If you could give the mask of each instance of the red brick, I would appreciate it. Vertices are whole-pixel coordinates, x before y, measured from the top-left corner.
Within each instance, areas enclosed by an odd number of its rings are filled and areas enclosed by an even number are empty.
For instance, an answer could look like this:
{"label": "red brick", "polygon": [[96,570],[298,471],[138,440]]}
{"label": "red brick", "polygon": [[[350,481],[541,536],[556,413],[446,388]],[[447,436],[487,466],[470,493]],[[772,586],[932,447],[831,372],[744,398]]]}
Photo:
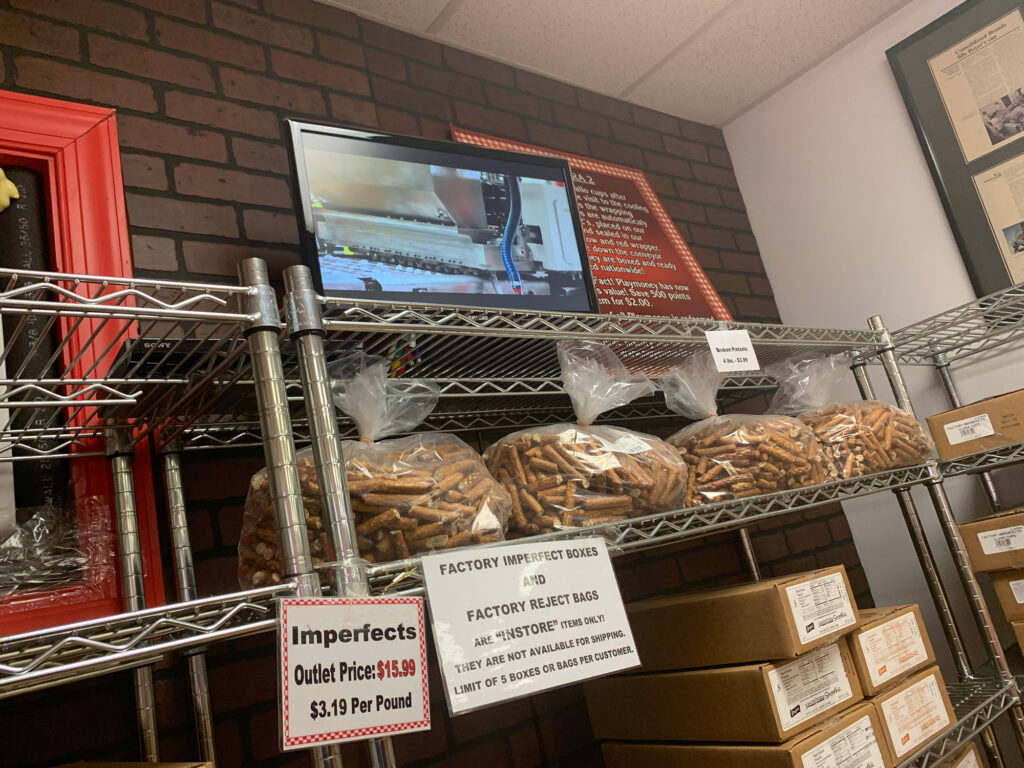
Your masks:
{"label": "red brick", "polygon": [[643,154],[645,166],[678,178],[689,179],[693,179],[693,172],[689,161],[675,156],[657,153],[645,150]]}
{"label": "red brick", "polygon": [[409,113],[387,107],[379,106],[376,109],[379,128],[387,131],[412,135],[418,134],[419,130],[416,117]]}
{"label": "red brick", "polygon": [[209,511],[202,508],[191,510],[188,516],[188,524],[191,549],[196,553],[201,553],[213,549],[215,542],[214,531]]}
{"label": "red brick", "polygon": [[318,90],[291,83],[285,83],[273,78],[259,76],[228,68],[221,68],[220,78],[225,95],[231,98],[268,105],[305,114],[321,116],[326,114],[323,97]]}
{"label": "red brick", "polygon": [[710,280],[717,291],[732,294],[741,294],[745,295],[749,294],[749,286],[745,275],[726,272],[708,271],[707,275]]}
{"label": "red brick", "polygon": [[503,740],[493,740],[483,742],[468,749],[452,755],[445,759],[430,764],[432,768],[467,768],[467,766],[487,766],[487,768],[510,768],[509,757],[507,750],[507,746]]}
{"label": "red brick", "polygon": [[779,561],[770,568],[771,575],[776,577],[806,572],[818,568],[817,560],[813,556],[801,557],[803,558],[790,557]]}
{"label": "red brick", "polygon": [[138,269],[143,269],[167,272],[175,272],[179,269],[174,240],[169,238],[138,235],[132,235],[133,264]]}
{"label": "red brick", "polygon": [[740,210],[745,210],[745,205],[741,193],[736,190],[722,189],[721,192],[723,204],[728,207]]}
{"label": "red brick", "polygon": [[126,200],[130,223],[134,227],[201,234],[218,235],[226,237],[236,237],[238,233],[235,211],[229,206],[192,202],[171,198],[134,194],[127,194]]}
{"label": "red brick", "polygon": [[827,524],[821,523],[812,523],[786,531],[786,536],[791,552],[798,554],[823,547],[832,542]]}
{"label": "red brick", "polygon": [[542,716],[577,706],[584,702],[583,685],[572,685],[547,691],[530,698],[538,714]]}
{"label": "red brick", "polygon": [[247,139],[236,137],[231,139],[232,154],[236,164],[244,167],[286,175],[289,173],[289,163],[287,151],[281,144]]}
{"label": "red brick", "polygon": [[374,99],[378,102],[445,120],[451,120],[451,113],[448,100],[445,96],[416,89],[372,75],[371,83]]}
{"label": "red brick", "polygon": [[179,194],[213,198],[226,201],[253,203],[270,206],[288,208],[293,205],[289,184],[282,180],[235,170],[184,163],[174,169],[175,188]]}
{"label": "red brick", "polygon": [[[186,241],[183,245],[186,272],[213,275],[236,276],[238,263],[246,258],[257,257],[266,261],[273,278],[277,279],[284,268],[301,262],[296,250],[243,246],[221,242],[208,242]],[[240,488],[235,487],[222,489],[221,494],[235,495],[240,490],[243,495],[248,483]],[[209,498],[223,498],[223,495]]]}
{"label": "red brick", "polygon": [[170,2],[166,0],[127,0],[127,2],[164,14],[202,23],[206,21],[206,5],[205,0],[174,0]]}
{"label": "red brick", "polygon": [[668,199],[663,202],[670,216],[674,219],[690,222],[696,222],[703,223],[707,222],[707,216],[703,207],[692,203],[683,201]]}
{"label": "red brick", "polygon": [[322,32],[317,32],[318,49],[321,56],[343,64],[361,67],[366,67],[366,57],[363,46],[358,42],[344,38],[326,34]]}
{"label": "red brick", "polygon": [[547,761],[554,761],[564,757],[592,743],[594,738],[585,706],[581,704],[545,718],[541,721],[540,728],[544,755]]}
{"label": "red brick", "polygon": [[[853,593],[857,596],[865,595],[870,597],[870,586],[863,568],[859,567],[847,568],[847,575],[850,582]],[[871,604],[873,607],[873,600]]]}
{"label": "red brick", "polygon": [[544,123],[533,120],[527,120],[528,135],[531,142],[549,148],[586,156],[589,152],[587,137],[573,130],[560,128]]}
{"label": "red brick", "polygon": [[360,70],[326,62],[313,58],[301,56],[285,51],[273,50],[271,57],[272,68],[278,76],[306,83],[325,86],[334,90],[348,92],[360,95],[369,95],[369,84],[366,74]]}
{"label": "red brick", "polygon": [[778,533],[766,534],[754,536],[752,540],[755,552],[759,561],[765,563],[774,561],[782,558],[788,556],[789,550],[783,533]]}
{"label": "red brick", "polygon": [[525,135],[522,118],[516,115],[466,102],[459,101],[455,103],[457,123],[462,126],[479,129],[489,133],[514,138],[520,138]]}
{"label": "red brick", "polygon": [[543,764],[538,731],[533,727],[524,727],[511,732],[508,737],[509,750],[513,768],[540,768]]}
{"label": "red brick", "polygon": [[661,134],[655,131],[638,127],[618,121],[611,121],[611,126],[613,138],[622,142],[658,151],[662,151],[664,147]]}
{"label": "red brick", "polygon": [[486,84],[485,89],[488,103],[497,108],[509,110],[528,118],[534,118],[541,121],[550,122],[552,118],[552,112],[549,102],[521,92],[512,90],[492,84]]}
{"label": "red brick", "polygon": [[751,230],[750,222],[745,213],[727,209],[708,207],[707,212],[709,222],[715,225],[748,232]]}
{"label": "red brick", "polygon": [[244,513],[244,507],[240,505],[228,505],[221,508],[218,512],[218,529],[220,533],[220,539],[224,546],[236,546],[239,542],[241,529]]}
{"label": "red brick", "polygon": [[627,570],[616,570],[624,600],[631,601],[679,589],[683,585],[677,560],[672,557],[659,557],[653,560],[644,560]]}
{"label": "red brick", "polygon": [[577,94],[579,106],[583,109],[626,122],[630,121],[632,113],[630,104],[599,94],[584,90],[579,90]]}
{"label": "red brick", "polygon": [[833,546],[828,549],[818,553],[818,558],[823,567],[827,567],[842,564],[848,569],[855,567],[860,565],[860,558],[853,540],[841,544]]}
{"label": "red brick", "polygon": [[46,21],[0,10],[0,46],[29,50],[75,60],[81,59],[81,46],[79,32],[63,25],[56,25]]}
{"label": "red brick", "polygon": [[690,228],[690,240],[699,245],[707,245],[719,248],[730,248],[735,247],[735,241],[732,233],[726,230],[699,226],[694,226]]}
{"label": "red brick", "polygon": [[773,290],[770,283],[767,278],[755,276],[748,276],[747,279],[753,295],[769,297],[773,297]]}
{"label": "red brick", "polygon": [[738,185],[735,175],[731,170],[693,162],[692,166],[695,178],[700,181],[734,189],[738,189]]}
{"label": "red brick", "polygon": [[699,142],[706,144],[710,144],[724,148],[726,145],[721,129],[685,120],[681,120],[682,133],[684,137]]}
{"label": "red brick", "polygon": [[244,106],[221,99],[194,95],[181,92],[170,92],[165,95],[165,110],[168,117],[190,122],[205,124],[231,131],[264,137],[275,138],[280,137],[280,123],[278,118],[273,112]]}
{"label": "red brick", "polygon": [[[237,556],[227,556],[210,559],[197,559],[195,563],[195,573],[197,588],[200,597],[218,595],[235,591],[239,588],[238,575],[238,563]],[[272,662],[264,661],[267,666],[272,666]],[[218,710],[224,708],[215,704]],[[216,693],[214,697],[216,702]]]}
{"label": "red brick", "polygon": [[674,187],[679,197],[686,200],[714,205],[721,205],[721,199],[720,190],[715,187],[695,182],[682,179],[675,179],[674,183]]}
{"label": "red brick", "polygon": [[295,214],[283,214],[257,210],[246,210],[243,215],[243,224],[246,236],[249,240],[291,244],[298,244],[298,231]]}
{"label": "red brick", "polygon": [[222,162],[227,160],[226,144],[223,136],[217,133],[124,114],[119,114],[117,118],[120,144],[125,147],[129,147],[162,153]]}
{"label": "red brick", "polygon": [[670,153],[692,160],[708,163],[708,150],[705,145],[668,136],[664,140],[665,149]]}
{"label": "red brick", "polygon": [[66,96],[78,100],[85,98],[100,104],[153,113],[158,109],[153,90],[148,84],[125,78],[96,72],[50,60],[20,56],[15,59],[15,83],[22,88]]}
{"label": "red brick", "polygon": [[362,20],[362,27],[364,44],[384,49],[403,56],[417,59],[436,66],[442,66],[441,46],[424,38],[409,34],[371,21]]}
{"label": "red brick", "polygon": [[681,564],[683,576],[687,583],[697,583],[739,571],[741,567],[737,552],[737,546],[731,542],[717,546],[707,547],[689,552],[682,556]]}
{"label": "red brick", "polygon": [[736,297],[736,303],[737,309],[740,315],[751,318],[757,318],[774,321],[779,321],[779,313],[774,301],[769,299],[754,297]]}
{"label": "red brick", "polygon": [[309,29],[297,25],[268,18],[264,16],[218,2],[214,2],[212,8],[214,26],[261,42],[310,54],[313,49],[313,36]]}
{"label": "red brick", "polygon": [[407,74],[406,61],[401,57],[376,48],[370,48],[365,51],[367,67],[371,73],[400,81],[406,80]]}
{"label": "red brick", "polygon": [[617,142],[600,137],[592,136],[588,140],[592,154],[595,158],[636,168],[644,167],[643,155],[641,151],[633,147],[625,146]]}
{"label": "red brick", "polygon": [[90,33],[88,40],[90,62],[95,65],[115,69],[155,80],[174,83],[199,90],[214,91],[214,82],[209,66],[195,60],[156,50],[148,46],[132,44]]}
{"label": "red brick", "polygon": [[242,67],[262,71],[266,69],[265,54],[260,46],[209,30],[167,19],[156,18],[156,40],[160,45],[194,54],[198,56],[232,64]]}
{"label": "red brick", "polygon": [[420,135],[424,137],[442,140],[451,140],[450,127],[448,123],[424,117],[419,117]]}
{"label": "red brick", "polygon": [[352,37],[359,36],[359,22],[355,14],[333,6],[311,0],[263,0],[263,8],[267,13],[300,23]]}
{"label": "red brick", "polygon": [[829,520],[828,525],[832,540],[836,542],[846,541],[852,538],[852,533],[845,514],[842,514]]}
{"label": "red brick", "polygon": [[749,253],[757,253],[758,249],[756,241],[752,234],[742,233],[737,233],[736,238],[737,247],[740,249]]}
{"label": "red brick", "polygon": [[748,254],[735,251],[723,251],[721,254],[722,265],[726,270],[764,275],[764,268],[760,258],[756,255]]}
{"label": "red brick", "polygon": [[413,87],[422,88],[473,101],[484,102],[484,96],[480,81],[475,78],[433,67],[417,61],[410,61],[408,65],[409,81]]}
{"label": "red brick", "polygon": [[712,164],[731,169],[733,167],[730,155],[727,150],[713,147],[709,149],[709,159]]}
{"label": "red brick", "polygon": [[555,123],[588,134],[595,134],[607,138],[611,136],[611,130],[608,120],[603,116],[555,103],[553,107]]}
{"label": "red brick", "polygon": [[634,123],[639,126],[657,131],[661,133],[676,136],[680,134],[679,120],[674,116],[635,105],[631,105]]}
{"label": "red brick", "polygon": [[520,70],[516,70],[515,75],[517,85],[521,90],[533,95],[571,105],[576,105],[575,88],[565,83],[533,73]]}
{"label": "red brick", "polygon": [[482,710],[478,712],[461,715],[453,719],[451,724],[454,737],[457,742],[468,742],[480,737],[518,724],[532,718],[532,709],[528,700],[518,700]]}
{"label": "red brick", "polygon": [[718,252],[712,248],[699,246],[690,244],[690,249],[703,269],[718,269],[721,265],[721,261]]}
{"label": "red brick", "polygon": [[378,127],[378,110],[375,104],[371,101],[353,98],[347,95],[331,93],[329,95],[330,109],[332,116],[342,121],[363,126]]}
{"label": "red brick", "polygon": [[[439,755],[447,751],[448,747],[447,729],[444,725],[447,713],[440,709],[434,709],[432,713],[432,726],[430,730],[393,737],[393,743],[397,764],[404,765],[416,761]],[[350,764],[346,761],[345,768]]]}
{"label": "red brick", "polygon": [[166,169],[163,159],[144,155],[121,153],[122,174],[125,186],[165,191],[168,187]]}
{"label": "red brick", "polygon": [[515,71],[512,67],[478,55],[446,46],[443,51],[444,60],[449,69],[468,75],[481,78],[501,85],[512,87],[515,83]]}
{"label": "red brick", "polygon": [[104,0],[77,0],[70,2],[63,0],[9,0],[12,6],[35,14],[48,16],[78,25],[105,30],[119,35],[141,39],[147,39],[147,26],[144,14]]}
{"label": "red brick", "polygon": [[676,197],[677,194],[671,177],[656,173],[646,172],[646,176],[652,187],[660,197]]}

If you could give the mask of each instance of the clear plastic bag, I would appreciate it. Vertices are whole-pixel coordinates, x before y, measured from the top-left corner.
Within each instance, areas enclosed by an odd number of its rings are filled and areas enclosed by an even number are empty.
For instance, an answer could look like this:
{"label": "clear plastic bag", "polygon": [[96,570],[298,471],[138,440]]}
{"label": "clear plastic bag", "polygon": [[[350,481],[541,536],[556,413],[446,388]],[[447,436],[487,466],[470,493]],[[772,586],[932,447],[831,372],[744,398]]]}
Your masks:
{"label": "clear plastic bag", "polygon": [[894,406],[876,401],[832,402],[832,390],[848,370],[849,361],[842,355],[823,358],[792,358],[769,367],[765,371],[779,380],[779,388],[771,405],[771,411],[792,414],[812,429],[833,466],[833,475],[844,479],[918,464],[932,458],[934,445],[925,427],[911,415]]}
{"label": "clear plastic bag", "polygon": [[511,495],[513,507],[507,539],[542,533],[557,528],[589,526],[679,508],[688,470],[675,451],[657,437],[610,426],[590,426],[590,422],[603,412],[654,391],[654,385],[644,376],[631,374],[606,346],[591,342],[571,341],[557,345],[563,381],[579,420],[577,425],[563,424],[515,432],[489,447],[483,455],[492,473]]}
{"label": "clear plastic bag", "polygon": [[687,507],[798,488],[827,481],[830,477],[831,464],[809,428],[796,419],[775,415],[717,415],[715,396],[724,376],[716,370],[710,353],[702,352],[692,356],[663,377],[661,384],[669,408],[689,418],[701,419],[669,437],[668,442],[677,449],[690,470],[684,496]]}
{"label": "clear plastic bag", "polygon": [[[353,418],[361,436],[359,441],[344,441],[342,449],[361,558],[371,562],[386,562],[429,551],[503,540],[503,531],[512,510],[512,499],[488,472],[482,457],[461,439],[448,434],[426,433],[372,442],[375,438],[414,428],[426,417],[437,402],[438,388],[430,381],[387,379],[385,360],[356,353],[332,369],[332,388],[336,404]],[[239,582],[245,587],[278,583],[283,572],[265,470],[253,476],[247,497],[239,546]],[[309,542],[314,566],[333,559],[322,515],[319,487],[311,452],[306,449],[297,458]]]}

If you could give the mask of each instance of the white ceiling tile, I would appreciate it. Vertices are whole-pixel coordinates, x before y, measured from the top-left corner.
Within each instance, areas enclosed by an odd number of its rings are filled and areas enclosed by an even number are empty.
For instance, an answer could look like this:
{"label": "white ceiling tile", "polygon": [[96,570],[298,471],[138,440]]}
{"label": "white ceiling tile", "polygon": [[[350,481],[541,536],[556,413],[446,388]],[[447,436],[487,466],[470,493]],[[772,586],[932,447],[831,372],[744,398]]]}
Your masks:
{"label": "white ceiling tile", "polygon": [[408,31],[425,33],[430,25],[448,4],[450,0],[320,0],[323,2],[340,7],[353,12],[360,16]]}
{"label": "white ceiling tile", "polygon": [[699,28],[731,0],[649,0],[630,2],[619,0],[517,0],[513,2],[490,0],[464,0],[435,34],[437,40],[603,93],[618,94]]}
{"label": "white ceiling tile", "polygon": [[699,122],[718,125],[744,111],[788,81],[830,55],[881,18],[905,4],[906,0],[848,0],[825,2],[818,0],[744,0],[719,18],[661,68],[630,91],[629,98],[637,103]]}

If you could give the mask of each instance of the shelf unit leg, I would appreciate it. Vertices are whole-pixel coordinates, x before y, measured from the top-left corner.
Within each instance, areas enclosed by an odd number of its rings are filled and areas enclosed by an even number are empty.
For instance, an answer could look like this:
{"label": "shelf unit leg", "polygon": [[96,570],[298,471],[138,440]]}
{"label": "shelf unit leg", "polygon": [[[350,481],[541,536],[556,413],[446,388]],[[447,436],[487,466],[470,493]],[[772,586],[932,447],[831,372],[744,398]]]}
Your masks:
{"label": "shelf unit leg", "polygon": [[[198,599],[186,511],[181,466],[181,445],[176,440],[162,452],[164,476],[176,577],[178,599],[182,602]],[[201,652],[195,652],[187,657],[197,735],[201,760],[215,764],[216,755],[212,713],[205,655]]]}
{"label": "shelf unit leg", "polygon": [[[133,478],[132,447],[129,434],[112,430],[107,436],[107,452],[112,468],[118,542],[124,608],[128,613],[146,608],[142,561]],[[159,762],[159,746],[152,670],[149,665],[132,670],[141,745],[141,754],[147,762]]]}
{"label": "shelf unit leg", "polygon": [[[354,518],[351,509],[337,423],[326,364],[321,306],[313,286],[310,270],[304,266],[293,266],[284,271],[286,318],[290,337],[296,349],[315,465],[320,489],[322,507],[336,563],[333,574],[335,595],[368,595],[370,591],[364,563],[359,557]],[[395,768],[396,762],[391,741],[387,737],[368,740],[367,744],[372,768]]]}
{"label": "shelf unit leg", "polygon": [[[950,365],[945,354],[940,353],[933,357],[935,367],[952,408],[960,407],[962,403],[959,391],[954,382],[951,374]],[[986,497],[993,512],[1002,511],[1002,506],[990,472],[980,472],[976,476],[981,484]]]}
{"label": "shelf unit leg", "polygon": [[743,528],[739,530],[740,543],[747,568],[754,581],[760,581],[762,577],[756,555],[748,529]]}
{"label": "shelf unit leg", "polygon": [[[270,284],[266,263],[257,258],[249,258],[239,265],[239,281],[252,290],[247,297],[246,311],[253,317],[245,331],[251,360],[260,426],[262,434],[269,491],[280,541],[285,577],[298,581],[298,596],[322,596],[320,582],[312,564],[306,526],[279,345],[280,324],[275,294]],[[311,759],[315,768],[341,768],[342,764],[339,747],[333,745],[310,749]]]}

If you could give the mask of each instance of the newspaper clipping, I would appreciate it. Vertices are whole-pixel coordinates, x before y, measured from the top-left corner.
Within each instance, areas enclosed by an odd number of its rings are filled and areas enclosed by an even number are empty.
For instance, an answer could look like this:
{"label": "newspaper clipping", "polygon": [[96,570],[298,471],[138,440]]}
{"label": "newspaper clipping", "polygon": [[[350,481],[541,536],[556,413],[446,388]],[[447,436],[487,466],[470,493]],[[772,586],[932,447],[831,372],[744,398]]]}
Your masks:
{"label": "newspaper clipping", "polygon": [[977,31],[929,60],[929,66],[967,163],[1024,136],[1024,22],[1020,9],[1015,9],[990,25]]}
{"label": "newspaper clipping", "polygon": [[1013,283],[1024,281],[1024,154],[1018,156],[974,176],[973,180],[1001,254]]}

